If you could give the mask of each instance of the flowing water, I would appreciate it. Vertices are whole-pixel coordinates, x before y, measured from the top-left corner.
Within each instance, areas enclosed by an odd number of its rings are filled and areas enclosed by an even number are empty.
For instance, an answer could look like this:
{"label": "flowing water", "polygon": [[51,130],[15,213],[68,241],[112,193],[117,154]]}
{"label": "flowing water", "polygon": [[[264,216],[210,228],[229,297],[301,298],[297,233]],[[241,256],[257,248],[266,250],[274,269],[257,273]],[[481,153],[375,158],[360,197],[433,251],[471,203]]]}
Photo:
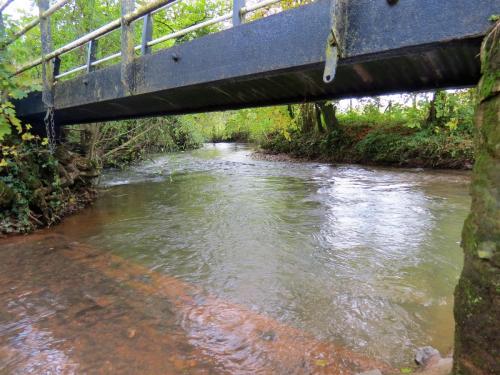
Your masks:
{"label": "flowing water", "polygon": [[103,191],[94,206],[66,219],[61,225],[32,235],[0,241],[0,373],[201,373],[267,373],[271,374],[346,373],[378,367],[388,374],[411,364],[414,348],[430,344],[446,355],[453,348],[453,291],[463,262],[459,245],[461,226],[469,208],[468,173],[254,160],[248,147],[241,144],[216,144],[190,152],[159,155],[126,171],[106,172],[101,183]]}

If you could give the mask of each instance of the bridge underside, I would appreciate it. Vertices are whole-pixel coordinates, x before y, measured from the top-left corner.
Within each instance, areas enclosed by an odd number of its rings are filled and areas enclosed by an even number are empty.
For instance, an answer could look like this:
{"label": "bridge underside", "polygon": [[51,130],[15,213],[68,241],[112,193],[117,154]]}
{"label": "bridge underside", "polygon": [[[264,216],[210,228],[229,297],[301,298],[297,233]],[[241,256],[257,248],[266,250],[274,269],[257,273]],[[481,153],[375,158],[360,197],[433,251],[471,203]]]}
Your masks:
{"label": "bridge underside", "polygon": [[[330,29],[332,0],[318,0],[317,2],[201,38],[149,55],[138,57],[133,66],[135,78],[131,92],[127,91],[120,78],[120,63],[67,81],[57,83],[55,91],[56,121],[58,125],[63,125],[159,115],[208,111],[389,93],[476,85],[480,75],[479,49],[481,40],[490,26],[489,16],[499,12],[492,0],[444,0],[434,1],[406,0],[389,7],[386,1],[359,0],[347,2],[344,57],[340,61],[335,80],[330,84],[323,83],[326,41]],[[33,124],[41,124],[45,112],[41,100],[41,93],[35,92],[15,104],[19,118]]]}

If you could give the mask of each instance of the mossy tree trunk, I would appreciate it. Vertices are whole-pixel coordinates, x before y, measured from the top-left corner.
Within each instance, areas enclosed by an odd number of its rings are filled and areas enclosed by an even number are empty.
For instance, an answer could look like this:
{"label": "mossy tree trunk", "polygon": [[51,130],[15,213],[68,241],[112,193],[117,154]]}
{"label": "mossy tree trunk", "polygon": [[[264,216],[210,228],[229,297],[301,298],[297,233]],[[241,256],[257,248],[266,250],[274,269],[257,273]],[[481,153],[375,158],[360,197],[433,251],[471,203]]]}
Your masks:
{"label": "mossy tree trunk", "polygon": [[[433,93],[433,96],[429,104],[429,109],[427,118],[425,124],[428,126],[432,124],[436,121],[437,118],[436,107],[437,91]],[[414,105],[414,108],[416,108],[416,105]]]}
{"label": "mossy tree trunk", "polygon": [[326,130],[331,131],[338,127],[338,121],[336,115],[336,107],[332,102],[324,101],[317,101],[319,102],[306,103],[301,105],[300,118],[301,129],[303,133],[308,133],[313,132],[324,133]]}
{"label": "mossy tree trunk", "polygon": [[499,123],[500,119],[500,22],[484,40],[481,51],[482,78],[478,88],[478,105],[475,116],[476,132],[476,160],[471,188],[472,202],[471,212],[465,223],[462,236],[462,245],[465,257],[463,270],[455,292],[455,317],[456,323],[454,365],[454,374],[489,374],[498,373],[500,353],[500,139]]}
{"label": "mossy tree trunk", "polygon": [[326,127],[330,132],[338,128],[339,124],[338,120],[336,116],[336,111],[337,109],[334,103],[329,101],[323,101],[321,102],[317,102],[316,105],[317,109],[320,114],[320,120],[321,118],[321,114],[324,121]]}

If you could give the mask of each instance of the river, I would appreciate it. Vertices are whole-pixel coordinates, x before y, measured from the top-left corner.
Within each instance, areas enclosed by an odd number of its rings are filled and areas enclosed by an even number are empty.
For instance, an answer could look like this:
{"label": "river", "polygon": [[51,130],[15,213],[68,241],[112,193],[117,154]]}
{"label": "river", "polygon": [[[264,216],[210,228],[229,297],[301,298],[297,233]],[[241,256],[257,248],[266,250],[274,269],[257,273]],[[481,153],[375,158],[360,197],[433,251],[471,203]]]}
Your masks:
{"label": "river", "polygon": [[250,148],[243,144],[220,143],[189,152],[158,155],[125,171],[107,171],[102,178],[100,196],[93,206],[65,220],[61,225],[29,235],[0,240],[0,373],[138,373],[157,374],[260,373],[271,374],[350,373],[377,367],[388,373],[411,364],[415,347],[431,345],[448,355],[453,345],[453,293],[462,265],[460,232],[471,201],[468,196],[469,173],[462,172],[265,161],[252,159]]}

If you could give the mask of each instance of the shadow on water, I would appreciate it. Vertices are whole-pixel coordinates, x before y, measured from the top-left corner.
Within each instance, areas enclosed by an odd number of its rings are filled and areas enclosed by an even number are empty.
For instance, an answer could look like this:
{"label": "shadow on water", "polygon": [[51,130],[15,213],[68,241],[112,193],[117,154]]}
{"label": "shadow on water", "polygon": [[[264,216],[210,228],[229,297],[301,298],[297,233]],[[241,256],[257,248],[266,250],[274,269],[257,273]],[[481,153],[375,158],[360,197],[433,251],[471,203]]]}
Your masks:
{"label": "shadow on water", "polygon": [[463,173],[388,169],[306,163],[295,164],[252,160],[246,145],[216,144],[191,152],[155,156],[149,161],[125,171],[111,171],[104,176],[102,195],[95,205],[57,227],[35,235],[0,242],[0,370],[14,373],[65,372],[192,373],[346,373],[376,367],[391,371],[389,366],[407,366],[415,347],[430,344],[447,353],[453,344],[452,294],[461,267],[460,232],[469,204],[467,192],[468,175]]}

